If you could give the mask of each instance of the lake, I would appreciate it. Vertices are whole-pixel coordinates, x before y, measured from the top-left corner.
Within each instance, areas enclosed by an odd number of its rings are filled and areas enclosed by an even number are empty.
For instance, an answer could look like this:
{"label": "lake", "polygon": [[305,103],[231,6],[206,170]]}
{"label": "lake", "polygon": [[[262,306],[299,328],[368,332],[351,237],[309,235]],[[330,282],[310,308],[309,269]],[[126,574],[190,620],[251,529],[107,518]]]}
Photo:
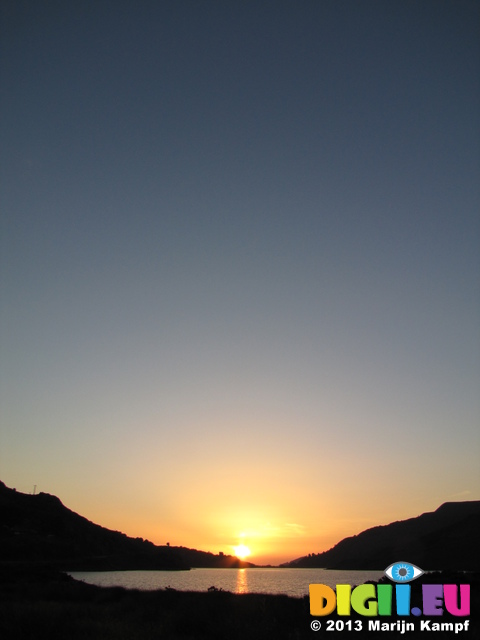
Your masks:
{"label": "lake", "polygon": [[211,587],[235,593],[251,593],[284,594],[295,597],[301,597],[309,594],[309,584],[320,583],[333,587],[337,584],[345,584],[358,585],[370,580],[378,580],[384,575],[382,571],[341,571],[321,569],[250,568],[246,569],[207,569],[200,568],[187,571],[123,571],[101,572],[70,572],[75,579],[100,586],[120,586],[131,589],[150,590],[170,588],[185,591],[206,591]]}

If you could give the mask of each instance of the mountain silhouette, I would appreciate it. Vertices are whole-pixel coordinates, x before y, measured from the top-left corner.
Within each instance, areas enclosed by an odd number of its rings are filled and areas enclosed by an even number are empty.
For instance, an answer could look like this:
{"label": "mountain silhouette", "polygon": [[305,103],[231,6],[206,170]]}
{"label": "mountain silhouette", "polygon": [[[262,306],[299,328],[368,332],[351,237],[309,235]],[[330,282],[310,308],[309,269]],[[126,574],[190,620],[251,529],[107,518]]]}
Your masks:
{"label": "mountain silhouette", "polygon": [[35,495],[25,494],[9,488],[0,480],[0,563],[46,566],[63,570],[121,570],[144,569],[188,569],[192,567],[222,568],[227,567],[250,567],[254,565],[232,556],[167,545],[158,546],[147,540],[129,537],[121,532],[113,531],[93,523],[64,506],[58,497],[45,493]]}
{"label": "mountain silhouette", "polygon": [[478,539],[480,528],[480,500],[467,502],[449,502],[442,504],[437,510],[407,520],[394,522],[384,526],[377,526],[342,540],[331,549],[322,553],[313,553],[281,565],[282,567],[299,568],[310,568],[384,570],[391,562],[406,561],[415,564],[424,570],[463,570],[476,571],[480,570],[480,562],[478,548]]}

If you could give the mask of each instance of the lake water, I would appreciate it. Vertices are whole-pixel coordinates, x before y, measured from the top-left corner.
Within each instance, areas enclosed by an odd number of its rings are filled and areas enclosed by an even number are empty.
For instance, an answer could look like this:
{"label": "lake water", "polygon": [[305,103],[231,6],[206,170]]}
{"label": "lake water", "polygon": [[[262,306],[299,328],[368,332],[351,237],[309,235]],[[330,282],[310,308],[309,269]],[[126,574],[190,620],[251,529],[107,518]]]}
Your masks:
{"label": "lake water", "polygon": [[132,589],[149,590],[170,588],[186,591],[206,591],[211,587],[235,593],[252,593],[285,594],[295,597],[301,597],[309,594],[309,584],[320,583],[333,587],[337,584],[358,585],[370,580],[378,580],[384,575],[382,571],[340,571],[320,569],[251,568],[247,569],[199,569],[187,571],[124,571],[102,572],[73,572],[69,574],[76,579],[100,586],[120,586]]}

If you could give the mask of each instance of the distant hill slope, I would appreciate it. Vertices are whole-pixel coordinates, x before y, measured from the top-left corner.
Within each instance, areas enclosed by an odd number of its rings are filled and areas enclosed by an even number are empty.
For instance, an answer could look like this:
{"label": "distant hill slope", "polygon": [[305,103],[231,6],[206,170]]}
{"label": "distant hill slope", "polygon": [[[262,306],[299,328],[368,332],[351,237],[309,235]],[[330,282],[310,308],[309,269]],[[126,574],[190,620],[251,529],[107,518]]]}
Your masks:
{"label": "distant hill slope", "polygon": [[478,547],[480,536],[480,501],[443,503],[435,512],[426,513],[414,518],[368,529],[355,536],[344,539],[328,551],[299,558],[283,565],[283,567],[302,568],[313,567],[335,569],[361,569],[382,570],[395,561],[409,561],[424,570],[480,570],[480,563]]}
{"label": "distant hill slope", "polygon": [[242,567],[255,566],[231,556],[221,554],[217,555],[183,547],[157,546],[147,540],[129,537],[122,533],[99,526],[65,507],[57,497],[42,492],[37,495],[24,494],[8,487],[0,480],[0,563],[40,564],[66,570],[186,569],[193,567]]}

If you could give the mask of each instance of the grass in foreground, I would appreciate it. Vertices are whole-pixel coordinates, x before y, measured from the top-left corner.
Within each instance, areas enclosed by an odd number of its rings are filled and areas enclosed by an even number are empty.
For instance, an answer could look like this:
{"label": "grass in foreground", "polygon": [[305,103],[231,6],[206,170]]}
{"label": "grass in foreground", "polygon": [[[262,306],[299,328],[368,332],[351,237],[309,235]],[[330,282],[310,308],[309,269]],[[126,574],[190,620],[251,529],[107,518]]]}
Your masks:
{"label": "grass in foreground", "polygon": [[[425,633],[416,632],[403,635],[398,632],[377,633],[367,632],[367,618],[362,619],[364,631],[325,632],[325,619],[320,633],[312,631],[310,627],[309,599],[257,594],[235,594],[219,591],[201,593],[164,590],[145,592],[120,588],[102,588],[76,581],[66,575],[50,572],[30,572],[11,569],[0,574],[0,639],[5,640],[36,640],[40,638],[50,640],[188,640],[192,639],[231,640],[297,640],[319,638],[326,633],[328,638],[350,637],[349,632],[355,638],[368,638],[425,637]],[[478,611],[478,578],[472,585],[472,615]],[[474,639],[478,635],[478,627],[458,636]],[[447,632],[439,632],[434,637],[446,638],[453,637]],[[476,616],[471,615],[471,625],[476,624]]]}

